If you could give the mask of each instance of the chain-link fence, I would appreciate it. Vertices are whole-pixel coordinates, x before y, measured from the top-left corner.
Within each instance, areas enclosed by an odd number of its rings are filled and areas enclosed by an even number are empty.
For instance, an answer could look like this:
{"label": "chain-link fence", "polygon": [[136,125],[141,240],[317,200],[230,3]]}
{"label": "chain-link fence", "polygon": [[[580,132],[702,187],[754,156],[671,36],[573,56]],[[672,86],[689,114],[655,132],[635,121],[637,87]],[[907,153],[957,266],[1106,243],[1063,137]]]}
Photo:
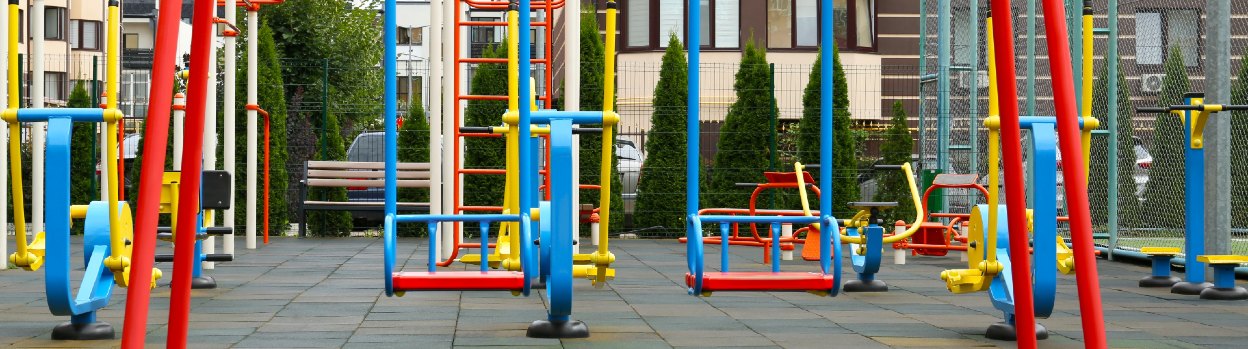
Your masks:
{"label": "chain-link fence", "polygon": [[[1202,55],[1208,44],[1202,36],[1205,32],[1204,3],[1160,3],[1145,1],[1117,1],[1118,52],[1108,52],[1107,1],[1094,1],[1094,25],[1103,30],[1095,34],[1093,48],[1080,48],[1078,33],[1080,8],[1069,9],[1076,83],[1082,79],[1079,49],[1093,49],[1093,115],[1101,121],[1101,128],[1093,135],[1089,187],[1089,197],[1097,243],[1108,245],[1112,239],[1121,250],[1134,251],[1147,246],[1180,247],[1183,243],[1183,216],[1202,213],[1184,212],[1184,138],[1182,122],[1171,115],[1135,113],[1135,107],[1180,103],[1181,93],[1204,91],[1205,62]],[[981,123],[987,115],[987,59],[985,17],[989,15],[986,0],[925,0],[923,4],[921,43],[922,76],[919,156],[925,172],[986,173],[986,132]],[[1042,10],[1036,2],[1014,2],[1014,37],[1020,110],[1022,115],[1053,116],[1053,95]],[[1239,154],[1248,149],[1248,125],[1233,120],[1234,154],[1231,166],[1235,169],[1248,168],[1248,158]],[[1232,238],[1232,253],[1248,253],[1248,214],[1234,213],[1231,232]],[[1234,3],[1231,18],[1232,38],[1248,35],[1248,4]],[[958,202],[983,203],[982,197],[954,191],[946,193],[947,210],[965,210]],[[1118,84],[1117,129],[1108,129],[1109,83]],[[1241,53],[1248,41],[1232,39],[1232,72],[1242,75]],[[1116,147],[1118,175],[1113,181],[1108,176],[1109,148]],[[1119,82],[1110,82],[1107,74],[1108,59],[1118,59]],[[1231,192],[1248,194],[1248,181],[1233,179]],[[1243,103],[1245,95],[1237,78],[1233,84],[1235,103]],[[1248,202],[1233,201],[1232,212],[1248,211]],[[1059,207],[1064,197],[1059,156],[1058,178]],[[1116,206],[1116,229],[1111,229],[1110,205]],[[1116,181],[1117,197],[1111,199],[1109,187]],[[1110,133],[1116,133],[1119,142],[1109,145]],[[1069,235],[1064,223],[1058,226],[1061,234]],[[1030,149],[1024,147],[1024,158],[1030,160]],[[1050,175],[1030,172],[1029,176]]]}

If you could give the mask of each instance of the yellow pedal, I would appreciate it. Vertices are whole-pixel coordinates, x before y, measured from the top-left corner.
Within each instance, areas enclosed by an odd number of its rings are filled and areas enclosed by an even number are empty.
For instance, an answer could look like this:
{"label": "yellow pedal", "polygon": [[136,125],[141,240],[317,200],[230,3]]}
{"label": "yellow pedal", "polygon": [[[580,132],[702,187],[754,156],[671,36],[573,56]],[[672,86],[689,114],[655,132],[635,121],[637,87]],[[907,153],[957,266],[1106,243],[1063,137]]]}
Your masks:
{"label": "yellow pedal", "polygon": [[1058,270],[1063,274],[1069,275],[1075,273],[1074,265],[1073,252],[1065,242],[1065,240],[1060,236],[1056,237],[1057,264]]}
{"label": "yellow pedal", "polygon": [[35,235],[34,239],[28,246],[28,251],[33,254],[42,258],[45,254],[45,232],[40,232]]}
{"label": "yellow pedal", "polygon": [[[597,277],[597,267],[593,265],[573,265],[573,273],[574,277],[584,277],[589,279],[593,279]],[[615,276],[615,270],[612,268],[606,268],[606,279],[613,279]]]}
{"label": "yellow pedal", "polygon": [[[480,265],[481,261],[481,254],[464,254],[458,261],[461,263],[473,265]],[[488,262],[490,267],[494,269],[499,268],[499,264],[502,259],[502,256],[497,254],[490,254]]]}
{"label": "yellow pedal", "polygon": [[940,276],[946,283],[947,288],[953,293],[958,294],[977,292],[984,291],[989,283],[985,282],[988,280],[980,270],[976,269],[961,269],[959,270],[948,270],[941,272]]}

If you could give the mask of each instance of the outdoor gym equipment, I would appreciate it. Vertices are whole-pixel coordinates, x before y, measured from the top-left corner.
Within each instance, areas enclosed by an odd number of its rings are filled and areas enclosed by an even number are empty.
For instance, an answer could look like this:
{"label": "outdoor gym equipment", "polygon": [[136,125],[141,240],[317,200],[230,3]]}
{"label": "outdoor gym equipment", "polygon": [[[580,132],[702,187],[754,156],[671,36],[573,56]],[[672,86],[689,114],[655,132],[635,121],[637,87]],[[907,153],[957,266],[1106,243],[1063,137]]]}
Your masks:
{"label": "outdoor gym equipment", "polygon": [[[1005,322],[990,326],[987,336],[1018,340],[1020,348],[1035,348],[1037,336],[1036,314],[1051,311],[1047,292],[1050,270],[1055,278],[1057,260],[1057,238],[1047,239],[1049,232],[1037,227],[1034,241],[1026,233],[1031,230],[1025,200],[1020,127],[1026,125],[1032,128],[1033,151],[1052,153],[1054,123],[1062,153],[1085,155],[1068,157],[1069,166],[1063,172],[1070,217],[1073,268],[1076,273],[1085,344],[1088,348],[1102,348],[1106,346],[1086,189],[1086,144],[1097,121],[1089,117],[1080,118],[1075,101],[1070,52],[1062,1],[1045,0],[1043,4],[1046,33],[1050,54],[1057,119],[1020,118],[1014,61],[1012,8],[1009,1],[992,1],[986,25],[990,28],[988,40],[990,87],[990,110],[985,125],[989,127],[989,203],[973,208],[971,215],[971,231],[968,235],[968,269],[944,271],[941,276],[951,291],[961,293],[991,289],[994,306],[1005,312]],[[1008,221],[998,218],[998,161],[1004,159]],[[1084,2],[1084,41],[1091,35],[1091,2]],[[1035,260],[1046,265],[1036,268],[1038,274],[1034,281],[1028,252],[1034,242],[1036,250]],[[1047,227],[1048,216],[1037,213],[1037,223]],[[1051,156],[1038,154],[1036,163],[1050,163]],[[1055,206],[1046,208],[1038,201],[1035,208],[1055,211]],[[1085,93],[1085,105],[1090,103],[1090,93]],[[994,21],[993,13],[1000,15],[1000,20]],[[998,160],[998,145],[1003,149]],[[1038,190],[1046,185],[1035,184]],[[1039,291],[1033,291],[1033,281]]]}
{"label": "outdoor gym equipment", "polygon": [[[574,180],[572,169],[572,144],[573,124],[603,124],[602,135],[604,140],[612,139],[612,128],[619,118],[611,111],[614,98],[614,47],[617,4],[613,1],[607,3],[604,112],[564,112],[552,110],[533,110],[532,105],[521,107],[520,101],[532,101],[530,70],[520,68],[519,62],[530,62],[529,51],[530,37],[530,17],[519,15],[519,9],[531,9],[529,0],[510,1],[507,8],[508,44],[509,108],[503,119],[508,139],[517,151],[508,153],[509,168],[516,168],[516,211],[506,210],[500,214],[454,215],[397,215],[397,112],[396,89],[396,0],[387,0],[384,5],[385,79],[386,175],[385,182],[386,215],[383,228],[385,292],[387,296],[403,295],[407,291],[456,290],[461,291],[509,291],[514,295],[529,295],[534,277],[544,279],[550,307],[547,319],[533,322],[527,332],[528,337],[551,338],[580,338],[589,336],[587,325],[571,318],[574,273],[572,225],[576,222],[573,213],[572,200]],[[489,227],[491,223],[509,223],[516,227],[512,232],[518,270],[491,271],[487,260],[478,271],[438,271],[437,227],[439,222],[474,222],[480,224],[482,256],[490,256]],[[429,229],[428,270],[423,272],[396,271],[396,226],[400,223],[425,223]],[[548,201],[541,201],[535,194],[538,185],[534,171],[536,144],[534,124],[549,126],[543,131],[550,135]],[[608,267],[615,257],[606,252],[607,233],[600,233],[599,251],[590,255],[595,283],[599,285],[608,278]],[[602,220],[606,222],[609,209],[611,142],[603,142]],[[539,240],[533,241],[533,230],[538,230]]]}
{"label": "outdoor gym equipment", "polygon": [[[1184,173],[1184,227],[1184,253],[1186,257],[1196,257],[1204,255],[1204,245],[1205,223],[1201,213],[1205,211],[1204,162],[1204,128],[1211,113],[1223,111],[1248,110],[1248,105],[1223,105],[1203,103],[1204,93],[1186,93],[1183,97],[1185,104],[1151,108],[1137,108],[1137,112],[1146,113],[1169,113],[1182,118],[1185,132]],[[1205,281],[1205,262],[1195,258],[1184,258],[1186,281],[1175,283],[1171,289],[1172,293],[1188,295],[1203,295],[1204,290],[1215,285]]]}
{"label": "outdoor gym equipment", "polygon": [[[772,244],[771,272],[751,272],[731,271],[729,263],[730,229],[733,223],[764,223],[769,225],[773,242],[780,236],[781,223],[802,224],[821,223],[833,231],[837,231],[838,223],[831,215],[832,194],[831,190],[832,176],[831,171],[821,171],[819,187],[821,191],[819,216],[796,216],[762,215],[751,216],[707,215],[699,213],[700,125],[700,89],[699,78],[701,25],[689,25],[687,38],[689,83],[688,90],[686,180],[687,258],[688,270],[685,280],[690,295],[706,296],[719,291],[795,291],[834,296],[839,293],[841,268],[840,234],[821,234],[817,240],[820,253],[820,272],[781,272],[779,262],[780,244]],[[721,266],[718,272],[705,270],[703,223],[717,223],[721,233]],[[833,85],[829,78],[821,81],[821,139],[832,140]],[[822,0],[821,19],[826,22],[821,27],[821,52],[824,57],[831,57],[834,37],[834,24],[833,0]],[[820,163],[832,163],[832,142],[820,142]],[[687,9],[690,22],[701,19],[701,7],[693,0],[689,0]],[[824,64],[821,69],[824,76],[832,76],[832,64]]]}
{"label": "outdoor gym equipment", "polygon": [[[757,200],[763,192],[769,189],[799,189],[799,180],[809,184],[816,195],[820,194],[817,187],[813,186],[814,179],[806,170],[796,172],[763,172],[766,183],[736,183],[736,187],[753,188],[749,202],[749,209],[731,208],[707,208],[699,210],[700,215],[755,215],[802,216],[805,212],[798,210],[770,210],[757,208]],[[729,241],[729,245],[762,247],[764,264],[771,263],[771,245],[773,241],[770,237],[764,237],[759,233],[757,224],[752,223],[748,224],[751,236],[740,236],[740,223],[734,223]],[[800,228],[796,231],[791,231],[792,225],[787,224],[782,227],[781,237],[779,241],[781,251],[791,251],[795,249],[794,243],[802,243],[803,239],[796,238],[797,234],[808,233],[813,229],[809,226]],[[804,258],[811,260],[818,260],[818,250],[814,244],[809,244],[810,248],[804,248],[802,253]],[[722,244],[721,237],[704,237],[703,242],[711,244]],[[781,259],[786,260],[791,260],[791,253],[786,252]],[[682,243],[687,243],[688,237],[682,237],[677,240]]]}
{"label": "outdoor gym equipment", "polygon": [[1148,256],[1151,263],[1151,275],[1142,279],[1138,283],[1140,287],[1171,287],[1182,281],[1177,277],[1171,275],[1171,263],[1173,258],[1181,253],[1181,249],[1177,247],[1141,247],[1140,252]]}
{"label": "outdoor gym equipment", "polygon": [[1197,257],[1198,261],[1208,264],[1214,269],[1214,286],[1204,289],[1200,294],[1200,299],[1221,300],[1243,300],[1248,299],[1248,289],[1241,287],[1235,285],[1235,268],[1244,263],[1248,263],[1248,256],[1232,255],[1202,255]]}
{"label": "outdoor gym equipment", "polygon": [[[26,270],[33,271],[45,266],[45,289],[50,310],[54,315],[71,316],[70,321],[54,327],[52,339],[82,340],[113,339],[115,334],[112,326],[96,320],[96,312],[109,304],[114,285],[126,287],[130,284],[132,227],[129,204],[118,200],[117,126],[123,115],[116,107],[116,99],[110,99],[104,108],[18,109],[18,65],[19,8],[15,0],[9,3],[8,61],[9,67],[8,104],[11,108],[3,111],[0,115],[9,125],[9,151],[14,213],[18,252],[8,257],[8,261]],[[109,190],[105,199],[85,205],[70,205],[72,127],[74,122],[106,122],[107,153],[105,159]],[[35,241],[27,244],[21,162],[22,122],[47,122],[46,154],[43,166],[50,169],[44,182],[47,216],[46,232],[36,231]],[[70,224],[72,219],[85,219],[83,249],[85,272],[77,293],[72,289]],[[107,56],[107,88],[110,95],[116,95],[119,79],[118,50],[110,49]],[[108,23],[120,23],[119,2],[111,1],[108,7]],[[140,289],[153,286],[161,273],[157,270],[149,270],[150,276],[139,279]],[[119,27],[109,26],[107,41],[109,47],[118,47]]]}
{"label": "outdoor gym equipment", "polygon": [[[963,230],[970,219],[970,213],[954,213],[934,212],[930,211],[929,199],[933,193],[941,193],[941,189],[968,189],[977,191],[986,198],[988,194],[987,189],[978,183],[978,176],[974,174],[941,174],[936,175],[931,184],[922,196],[922,211],[925,217],[917,223],[919,227],[917,232],[908,239],[894,243],[892,247],[898,251],[898,263],[904,263],[905,256],[904,251],[909,250],[913,255],[936,256],[945,256],[950,251],[967,251],[967,236]],[[928,221],[932,218],[939,219],[946,221]]]}
{"label": "outdoor gym equipment", "polygon": [[[916,212],[915,223],[900,233],[886,236],[880,221],[871,217],[878,217],[880,211],[896,207],[898,202],[852,202],[848,205],[858,211],[852,218],[839,222],[843,230],[839,232],[840,240],[849,244],[853,269],[858,273],[858,279],[845,282],[844,292],[887,292],[888,285],[874,276],[878,273],[882,258],[882,248],[884,244],[893,244],[907,239],[917,231],[923,218],[923,212],[913,174],[909,162],[899,165],[875,165],[876,170],[901,170],[906,178]],[[799,178],[798,182],[803,211],[810,215],[803,179]],[[818,239],[820,235],[820,225],[813,223],[806,239]],[[794,167],[801,171],[805,166],[799,163]]]}
{"label": "outdoor gym equipment", "polygon": [[[232,179],[227,171],[202,171],[201,176],[201,185],[212,190],[200,190],[200,202],[191,204],[198,204],[200,210],[196,220],[191,289],[211,289],[217,286],[215,279],[203,274],[203,262],[226,262],[233,261],[235,255],[226,253],[217,254],[204,252],[203,244],[208,236],[227,236],[234,231],[232,227],[204,226],[205,216],[210,216],[212,212],[203,210],[216,209],[229,209],[230,202],[227,191],[215,190],[221,188],[229,188]],[[178,195],[180,190],[181,172],[164,172],[161,191],[160,214],[170,214],[171,227],[157,227],[158,238],[165,241],[174,242],[176,238],[178,217],[174,214],[178,209],[180,202]],[[155,262],[174,262],[174,254],[156,254]]]}

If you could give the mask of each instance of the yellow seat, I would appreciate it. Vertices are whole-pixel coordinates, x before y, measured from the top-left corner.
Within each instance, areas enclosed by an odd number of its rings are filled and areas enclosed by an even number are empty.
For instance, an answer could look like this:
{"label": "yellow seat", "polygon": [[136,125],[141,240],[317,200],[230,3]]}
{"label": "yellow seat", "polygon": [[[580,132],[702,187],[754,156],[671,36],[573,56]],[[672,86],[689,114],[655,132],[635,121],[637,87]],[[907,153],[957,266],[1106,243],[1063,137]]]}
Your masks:
{"label": "yellow seat", "polygon": [[1248,263],[1248,256],[1236,255],[1202,255],[1197,257],[1197,260],[1209,264],[1241,264]]}
{"label": "yellow seat", "polygon": [[1142,247],[1139,252],[1154,256],[1160,256],[1165,255],[1172,256],[1177,255],[1181,253],[1181,249],[1177,247]]}

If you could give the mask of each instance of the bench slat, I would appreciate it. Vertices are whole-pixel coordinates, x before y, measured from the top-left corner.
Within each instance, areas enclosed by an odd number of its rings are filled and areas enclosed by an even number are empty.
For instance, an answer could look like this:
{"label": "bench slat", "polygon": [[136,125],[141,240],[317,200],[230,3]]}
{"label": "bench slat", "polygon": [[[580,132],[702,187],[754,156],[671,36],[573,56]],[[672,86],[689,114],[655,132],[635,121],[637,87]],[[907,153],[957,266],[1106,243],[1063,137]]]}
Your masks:
{"label": "bench slat", "polygon": [[[304,204],[310,206],[349,206],[370,207],[375,206],[380,207],[384,207],[384,201],[347,201],[343,202],[337,201],[305,201]],[[429,203],[407,202],[399,202],[396,204],[400,207],[427,207],[431,205]]]}
{"label": "bench slat", "polygon": [[[328,179],[384,179],[385,175],[384,171],[375,171],[371,170],[367,171],[325,170],[319,170],[311,169],[307,174],[309,178]],[[430,171],[416,171],[398,171],[396,176],[400,179],[430,179]]]}
{"label": "bench slat", "polygon": [[[318,187],[355,187],[378,188],[384,187],[384,180],[379,179],[369,180],[337,179],[325,179],[309,178],[306,183],[307,186]],[[426,188],[430,187],[430,180],[397,180],[397,186],[405,188]]]}
{"label": "bench slat", "polygon": [[[307,169],[328,169],[335,170],[358,169],[385,170],[385,162],[359,162],[337,161],[307,161]],[[396,167],[400,170],[423,170],[427,171],[431,168],[429,163],[398,163]]]}

